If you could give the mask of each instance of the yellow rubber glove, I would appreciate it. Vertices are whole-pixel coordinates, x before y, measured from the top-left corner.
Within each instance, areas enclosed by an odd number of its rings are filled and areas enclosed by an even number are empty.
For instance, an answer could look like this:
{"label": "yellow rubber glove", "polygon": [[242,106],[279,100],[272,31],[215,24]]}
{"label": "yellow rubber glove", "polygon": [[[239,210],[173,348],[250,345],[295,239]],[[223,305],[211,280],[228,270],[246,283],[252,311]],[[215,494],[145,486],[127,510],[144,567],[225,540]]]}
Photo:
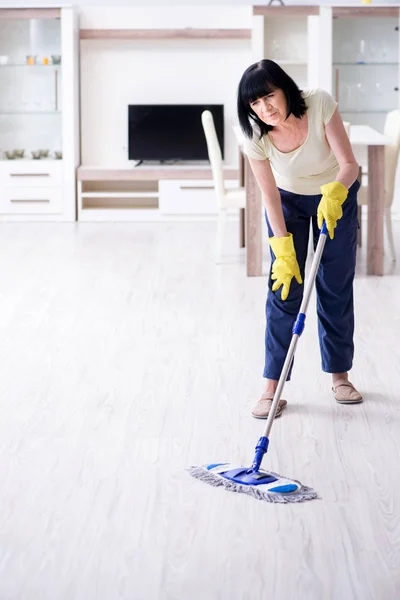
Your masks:
{"label": "yellow rubber glove", "polygon": [[269,243],[276,258],[272,266],[272,272],[271,279],[276,281],[271,288],[274,293],[282,286],[281,298],[283,301],[287,299],[289,292],[292,278],[295,277],[298,283],[301,284],[302,280],[294,246],[292,234],[289,233],[287,236],[278,238],[275,237],[269,238]]}
{"label": "yellow rubber glove", "polygon": [[337,181],[335,181],[321,186],[320,188],[322,195],[321,201],[318,206],[317,217],[319,230],[321,228],[325,219],[330,238],[333,239],[334,235],[334,230],[337,225],[337,221],[343,216],[342,205],[346,199],[348,194],[347,188],[341,183]]}

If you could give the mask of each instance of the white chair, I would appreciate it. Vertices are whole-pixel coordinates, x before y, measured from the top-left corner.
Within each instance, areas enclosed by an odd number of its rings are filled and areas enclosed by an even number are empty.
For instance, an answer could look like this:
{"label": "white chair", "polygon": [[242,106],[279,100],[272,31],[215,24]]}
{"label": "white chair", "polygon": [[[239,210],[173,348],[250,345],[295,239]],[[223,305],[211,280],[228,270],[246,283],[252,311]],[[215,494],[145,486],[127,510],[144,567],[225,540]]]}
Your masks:
{"label": "white chair", "polygon": [[[393,202],[397,165],[400,147],[400,111],[397,109],[388,113],[386,119],[384,129],[384,134],[392,139],[392,143],[385,147],[385,156],[384,160],[385,176],[385,217],[386,231],[393,263],[396,261],[396,255],[392,229],[391,210],[391,206]],[[368,204],[368,190],[367,185],[362,185],[358,193],[358,203],[360,207]]]}
{"label": "white chair", "polygon": [[245,208],[246,200],[244,188],[226,189],[224,182],[222,156],[215,128],[213,117],[211,112],[207,110],[202,113],[201,119],[206,139],[209,158],[213,176],[214,187],[216,194],[218,213],[217,234],[216,238],[215,259],[217,263],[221,260],[226,221],[228,209],[236,209]]}

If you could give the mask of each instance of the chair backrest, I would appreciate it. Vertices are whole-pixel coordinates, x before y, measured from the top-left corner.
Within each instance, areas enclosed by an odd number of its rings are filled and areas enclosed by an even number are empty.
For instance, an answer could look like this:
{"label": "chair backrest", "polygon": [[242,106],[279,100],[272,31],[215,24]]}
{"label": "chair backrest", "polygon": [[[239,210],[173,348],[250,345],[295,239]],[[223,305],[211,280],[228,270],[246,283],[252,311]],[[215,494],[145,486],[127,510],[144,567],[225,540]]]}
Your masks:
{"label": "chair backrest", "polygon": [[215,128],[213,117],[210,111],[206,110],[201,114],[202,123],[206,139],[209,158],[213,175],[214,185],[218,203],[221,207],[224,203],[224,198],[225,192],[222,159],[222,155]]}
{"label": "chair backrest", "polygon": [[347,121],[343,121],[343,124],[346,132],[349,137],[350,133],[351,123]]}
{"label": "chair backrest", "polygon": [[397,109],[388,113],[386,119],[384,129],[384,134],[392,139],[392,144],[385,146],[385,184],[386,200],[385,204],[390,206],[393,201],[395,183],[396,173],[400,147],[400,111]]}

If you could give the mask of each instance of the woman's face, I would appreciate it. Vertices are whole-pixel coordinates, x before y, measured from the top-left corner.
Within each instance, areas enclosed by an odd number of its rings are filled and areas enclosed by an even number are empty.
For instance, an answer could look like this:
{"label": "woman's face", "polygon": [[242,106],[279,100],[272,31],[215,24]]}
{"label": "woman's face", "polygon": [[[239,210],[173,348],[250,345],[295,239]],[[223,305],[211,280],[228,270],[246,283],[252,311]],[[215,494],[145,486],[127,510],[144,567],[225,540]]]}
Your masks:
{"label": "woman's face", "polygon": [[270,126],[274,127],[285,121],[287,117],[287,103],[285,95],[282,90],[277,88],[266,95],[249,104],[250,106],[261,121]]}

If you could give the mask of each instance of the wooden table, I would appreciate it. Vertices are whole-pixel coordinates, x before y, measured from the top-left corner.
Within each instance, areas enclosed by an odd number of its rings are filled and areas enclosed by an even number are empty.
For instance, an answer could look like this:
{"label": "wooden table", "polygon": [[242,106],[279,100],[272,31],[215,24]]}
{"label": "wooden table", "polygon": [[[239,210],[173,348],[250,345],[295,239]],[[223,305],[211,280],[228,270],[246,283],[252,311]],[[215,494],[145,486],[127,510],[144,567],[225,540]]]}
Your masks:
{"label": "wooden table", "polygon": [[[358,125],[352,125],[350,131],[350,139],[352,146],[363,146],[368,148],[368,215],[367,238],[367,275],[383,275],[383,231],[384,209],[384,146],[390,144],[391,140],[369,126]],[[250,167],[249,161],[242,151],[244,138],[239,126],[234,126],[234,132],[240,149],[244,183],[246,191],[245,231],[246,235],[246,263],[248,276],[262,276],[262,210],[261,193]]]}

